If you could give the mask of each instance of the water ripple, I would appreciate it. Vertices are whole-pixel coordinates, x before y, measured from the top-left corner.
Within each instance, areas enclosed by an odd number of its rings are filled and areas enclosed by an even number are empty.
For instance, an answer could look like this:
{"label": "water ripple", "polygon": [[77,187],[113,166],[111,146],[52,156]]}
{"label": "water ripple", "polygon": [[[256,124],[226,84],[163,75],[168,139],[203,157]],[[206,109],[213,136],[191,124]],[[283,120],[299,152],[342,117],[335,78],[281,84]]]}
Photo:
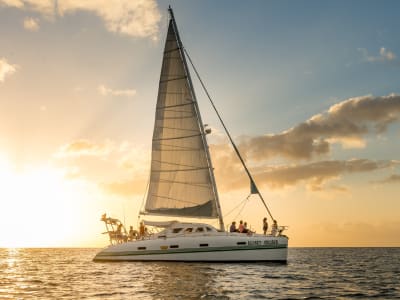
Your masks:
{"label": "water ripple", "polygon": [[370,298],[387,299],[400,298],[400,289],[398,285],[398,279],[400,272],[400,248],[290,248],[289,253],[289,260],[287,264],[252,263],[248,264],[199,263],[133,262],[93,263],[92,259],[98,249],[0,249],[0,299],[154,299],[318,299],[361,299]]}

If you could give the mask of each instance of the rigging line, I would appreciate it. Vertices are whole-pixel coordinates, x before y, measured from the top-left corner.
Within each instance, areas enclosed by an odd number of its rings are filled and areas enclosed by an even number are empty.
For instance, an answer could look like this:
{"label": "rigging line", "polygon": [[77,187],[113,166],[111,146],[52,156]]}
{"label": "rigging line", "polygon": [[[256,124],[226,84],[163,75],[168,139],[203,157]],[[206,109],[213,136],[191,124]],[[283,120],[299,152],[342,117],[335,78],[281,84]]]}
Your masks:
{"label": "rigging line", "polygon": [[232,209],[227,213],[224,215],[224,219],[225,218],[238,208],[239,206],[243,204],[243,202],[247,201],[251,195],[250,193],[249,195]]}
{"label": "rigging line", "polygon": [[186,48],[182,48],[184,52],[188,58],[191,65],[196,75],[199,80],[201,85],[205,92],[209,100],[219,119],[232,145],[245,170],[250,180],[252,185],[256,188],[258,194],[268,213],[272,220],[275,220],[272,215],[267,205],[257,187],[254,180],[247,167],[244,161],[229,132],[218,111],[215,106],[213,101],[200,76],[192,61],[192,60],[187,51]]}
{"label": "rigging line", "polygon": [[237,215],[235,216],[234,220],[237,219],[242,212],[247,203],[246,203],[249,199],[249,198],[251,195],[251,193],[250,193],[243,202],[243,206],[242,207],[239,211]]}

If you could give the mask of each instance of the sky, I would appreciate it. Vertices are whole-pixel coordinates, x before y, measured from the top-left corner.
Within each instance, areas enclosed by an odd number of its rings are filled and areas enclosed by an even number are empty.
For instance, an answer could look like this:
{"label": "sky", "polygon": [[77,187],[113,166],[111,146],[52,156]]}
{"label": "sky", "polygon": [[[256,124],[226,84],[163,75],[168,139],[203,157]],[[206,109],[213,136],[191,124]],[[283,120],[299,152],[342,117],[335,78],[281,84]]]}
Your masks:
{"label": "sky", "polygon": [[[139,211],[145,196],[150,164],[151,141],[162,55],[168,22],[168,4],[173,8],[182,40],[216,105],[247,163],[274,217],[280,225],[286,225],[290,246],[400,246],[400,51],[398,1],[177,1],[131,0],[109,1],[87,0],[0,0],[0,178],[1,228],[6,229],[0,236],[0,247],[102,247],[108,243],[100,217],[104,212],[125,222],[126,226],[137,225]],[[249,197],[249,184],[198,81],[193,78],[203,121],[213,129],[208,137],[225,224],[243,219],[257,232],[261,232],[262,218],[267,214],[256,195]]]}

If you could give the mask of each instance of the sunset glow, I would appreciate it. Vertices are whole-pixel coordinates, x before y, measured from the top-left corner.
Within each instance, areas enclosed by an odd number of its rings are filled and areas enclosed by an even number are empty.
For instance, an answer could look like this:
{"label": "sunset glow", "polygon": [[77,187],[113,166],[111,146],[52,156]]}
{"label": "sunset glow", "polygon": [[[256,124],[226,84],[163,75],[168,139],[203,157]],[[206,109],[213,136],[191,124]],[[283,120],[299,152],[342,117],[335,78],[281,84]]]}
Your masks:
{"label": "sunset glow", "polygon": [[73,241],[75,235],[79,232],[78,228],[82,226],[81,219],[76,218],[76,212],[80,210],[79,203],[83,198],[78,195],[71,185],[64,181],[62,174],[51,168],[37,167],[30,169],[17,171],[3,161],[0,175],[0,179],[3,184],[0,196],[3,200],[2,207],[3,214],[0,220],[0,227],[6,230],[2,230],[1,247],[24,247],[57,246],[70,243]]}
{"label": "sunset glow", "polygon": [[[377,3],[322,3],[311,7],[302,2],[256,1],[251,3],[222,1],[172,1],[182,39],[252,173],[278,224],[288,226],[289,246],[400,246],[400,41],[398,37],[399,19],[396,14],[400,8],[396,1],[387,6]],[[72,1],[0,0],[0,179],[1,227],[0,247],[101,247],[109,243],[99,216],[105,213],[136,227],[149,176],[152,135],[162,56],[167,25],[167,3],[160,1]],[[203,120],[213,131],[207,136],[226,225],[233,221],[246,220],[254,231],[261,232],[261,222],[267,211],[256,196],[246,199],[250,192],[249,182],[198,82],[193,80]]]}

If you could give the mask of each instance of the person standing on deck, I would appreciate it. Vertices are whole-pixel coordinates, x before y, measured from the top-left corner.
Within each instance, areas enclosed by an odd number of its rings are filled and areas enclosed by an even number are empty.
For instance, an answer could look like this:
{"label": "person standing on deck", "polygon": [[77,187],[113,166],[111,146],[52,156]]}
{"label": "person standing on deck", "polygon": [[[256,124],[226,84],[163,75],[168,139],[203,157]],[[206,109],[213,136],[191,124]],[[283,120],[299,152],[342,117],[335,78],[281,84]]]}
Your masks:
{"label": "person standing on deck", "polygon": [[264,235],[266,235],[268,228],[268,224],[266,216],[263,220],[263,229]]}

